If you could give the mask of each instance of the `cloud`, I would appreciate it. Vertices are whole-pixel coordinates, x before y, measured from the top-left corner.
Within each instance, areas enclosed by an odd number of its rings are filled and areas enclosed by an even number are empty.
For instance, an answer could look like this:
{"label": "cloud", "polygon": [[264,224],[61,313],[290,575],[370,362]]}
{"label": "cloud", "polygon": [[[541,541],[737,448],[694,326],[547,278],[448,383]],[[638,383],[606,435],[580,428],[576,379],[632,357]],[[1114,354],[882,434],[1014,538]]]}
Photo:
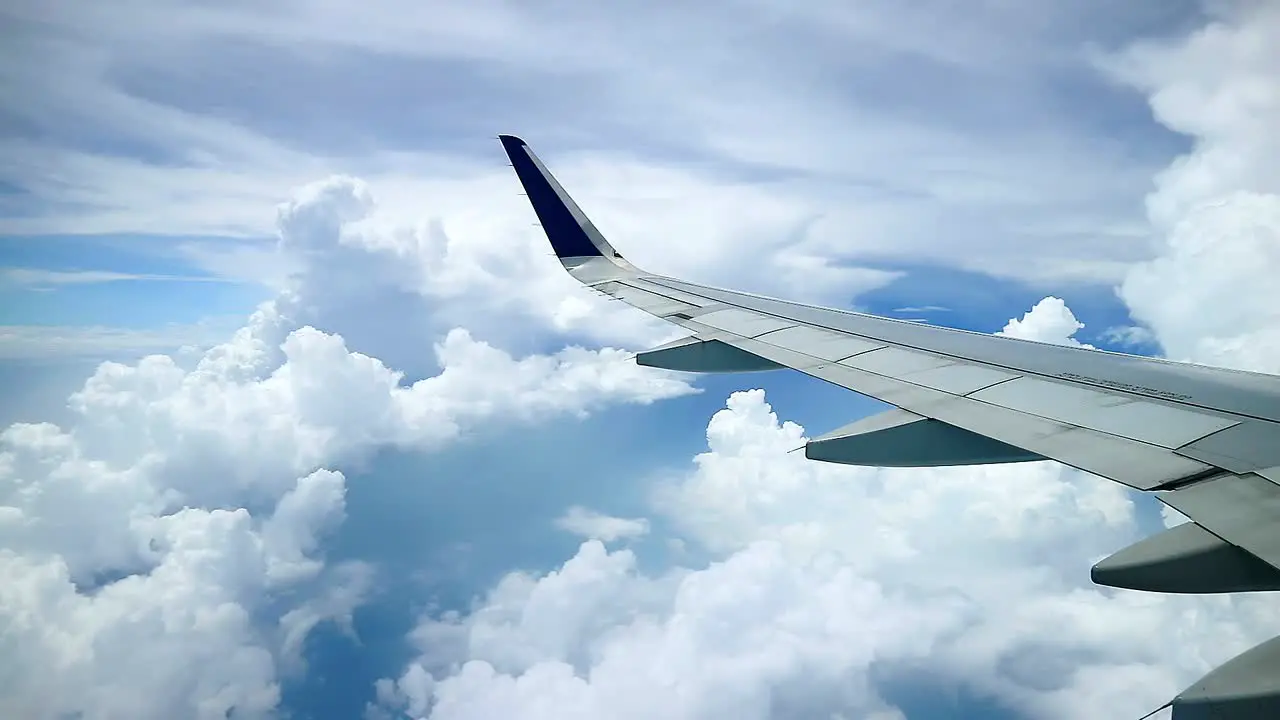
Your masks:
{"label": "cloud", "polygon": [[[514,177],[486,178],[482,187],[495,200],[493,214],[469,210],[460,216],[409,221],[398,200],[377,201],[367,183],[344,175],[306,185],[297,199],[279,209],[279,254],[290,258],[289,293],[306,301],[284,299],[283,311],[303,322],[312,317],[323,317],[329,327],[374,356],[397,361],[396,349],[423,347],[451,327],[462,326],[504,340],[529,335],[511,320],[517,316],[554,335],[587,337],[604,342],[645,345],[658,343],[672,335],[670,325],[604,300],[574,281],[550,255],[545,238],[527,220],[527,200],[510,192]],[[457,196],[475,199],[475,194],[440,182],[429,195],[443,206],[455,206]],[[370,317],[382,307],[417,307],[419,316],[396,323]],[[520,200],[519,215],[506,214]]]}
{"label": "cloud", "polygon": [[[26,124],[45,131],[0,142],[1,179],[22,191],[0,199],[13,209],[0,224],[9,233],[104,232],[264,236],[273,230],[265,202],[312,178],[344,172],[371,179],[418,208],[438,183],[474,191],[506,168],[487,135],[494,129],[522,132],[558,171],[582,167],[598,176],[566,184],[593,214],[607,203],[642,243],[669,273],[721,264],[755,282],[757,260],[801,294],[817,272],[827,294],[860,289],[876,274],[858,266],[868,259],[939,262],[1017,278],[1114,280],[1129,262],[1147,258],[1147,226],[1136,207],[1160,154],[1142,146],[1155,133],[1120,129],[1135,146],[1122,149],[1096,129],[1115,120],[1102,109],[1110,96],[1078,48],[1153,26],[1151,7],[1098,2],[1046,3],[1034,14],[993,3],[960,13],[946,3],[864,3],[855,14],[827,0],[813,0],[782,11],[763,3],[725,0],[693,7],[678,3],[611,5],[584,11],[493,0],[460,10],[395,1],[372,15],[324,3],[286,3],[272,10],[145,1],[105,14],[60,1],[14,8],[14,60],[0,101]],[[494,194],[470,193],[433,209],[454,237],[487,213],[527,224],[529,216],[494,207]],[[726,16],[739,18],[738,33],[724,34]],[[589,96],[592,112],[565,114]]]}
{"label": "cloud", "polygon": [[951,308],[935,305],[926,305],[922,306],[907,306],[895,308],[891,311],[897,313],[913,313],[936,312],[950,312]]}
{"label": "cloud", "polygon": [[280,664],[285,674],[300,676],[306,672],[306,664],[303,656],[304,644],[310,632],[323,622],[335,622],[348,637],[357,639],[353,623],[354,610],[365,602],[374,580],[375,570],[372,565],[357,561],[349,561],[333,567],[330,580],[321,590],[303,603],[280,616],[279,625]]}
{"label": "cloud", "polygon": [[[255,629],[254,615],[263,611],[268,592],[292,584],[272,576],[268,568],[279,560],[294,561],[293,548],[279,545],[246,510],[181,508],[164,514],[149,511],[145,501],[129,507],[127,493],[103,485],[128,483],[130,478],[75,470],[65,464],[52,468],[67,479],[31,482],[28,475],[10,475],[7,480],[19,493],[51,495],[39,507],[10,505],[3,530],[5,550],[0,555],[7,583],[0,591],[0,616],[6,620],[5,653],[16,671],[5,678],[0,706],[6,716],[40,718],[73,714],[85,717],[222,717],[233,708],[247,717],[266,717],[280,697],[272,650]],[[312,545],[321,520],[341,511],[342,475],[322,470],[299,479],[291,493],[307,493],[309,485],[323,483],[335,490],[322,496],[309,517],[292,516],[280,505],[264,522]],[[4,433],[4,458],[20,463],[50,463],[48,442],[60,443],[69,451],[68,437],[37,437],[19,427]],[[122,579],[95,584],[94,572],[122,572]],[[73,482],[97,485],[76,499]],[[131,494],[150,496],[150,489],[137,485]]]}
{"label": "cloud", "polygon": [[734,393],[708,424],[708,449],[666,484],[658,505],[683,534],[714,554],[709,565],[646,573],[630,550],[611,551],[589,540],[563,566],[543,575],[511,573],[464,615],[425,616],[411,637],[421,654],[398,679],[381,684],[382,711],[436,720],[481,717],[903,717],[878,690],[886,679],[923,677],[946,687],[960,686],[1027,717],[1062,718],[1139,715],[1157,706],[1207,669],[1280,628],[1280,616],[1265,597],[1169,597],[1107,590],[1088,583],[1087,564],[1140,536],[1135,508],[1125,489],[1053,463],[918,470],[854,468],[809,462],[789,451],[806,439],[802,427],[776,418],[760,390]]}
{"label": "cloud", "polygon": [[102,326],[31,325],[0,325],[0,359],[12,360],[17,359],[28,360],[69,357],[90,359],[113,358],[135,358],[156,352],[170,352],[186,354],[217,344],[238,321],[225,318],[213,318],[190,324],[172,324],[150,329],[136,329]]}
{"label": "cloud", "polygon": [[1128,348],[1147,346],[1157,342],[1154,333],[1148,328],[1140,326],[1113,326],[1103,331],[1100,336],[1104,341]]}
{"label": "cloud", "polygon": [[623,518],[610,516],[579,506],[573,506],[554,522],[558,528],[587,538],[610,542],[620,539],[637,538],[646,535],[650,530],[648,520],[643,518]]}
{"label": "cloud", "polygon": [[1072,336],[1083,326],[1061,298],[1050,296],[1042,299],[1019,319],[1011,319],[996,335],[1041,342],[1090,348],[1094,346],[1082,343]]}
{"label": "cloud", "polygon": [[[305,638],[322,621],[350,629],[351,614],[371,588],[372,569],[360,564],[326,565],[322,538],[344,520],[347,478],[340,470],[387,446],[426,453],[488,428],[552,417],[582,415],[611,403],[646,403],[694,391],[686,382],[635,367],[624,350],[567,347],[551,354],[513,355],[455,327],[433,338],[438,372],[413,382],[379,359],[351,350],[342,336],[320,328],[352,320],[328,311],[328,291],[363,308],[366,318],[390,317],[411,324],[416,305],[368,302],[400,277],[373,245],[345,244],[366,198],[359,180],[344,179],[305,187],[280,213],[281,252],[298,260],[290,285],[229,337],[205,350],[102,364],[68,400],[74,418],[65,426],[17,423],[0,433],[0,554],[6,582],[0,592],[0,621],[8,626],[2,649],[18,670],[0,681],[0,714],[17,717],[180,717],[269,716],[278,704],[283,674],[301,672]],[[340,270],[369,270],[344,286],[317,284],[315,277],[341,278]],[[428,315],[428,298],[414,296]]]}
{"label": "cloud", "polygon": [[129,273],[93,270],[59,271],[34,268],[6,267],[0,269],[0,284],[8,284],[41,288],[64,285],[97,284],[115,282],[211,282],[222,283],[229,282],[227,278],[216,277]]}
{"label": "cloud", "polygon": [[[502,422],[529,422],[691,392],[685,383],[626,364],[622,351],[534,347],[551,337],[636,346],[659,338],[664,329],[575,288],[550,258],[494,148],[451,132],[523,116],[529,138],[627,256],[659,271],[837,303],[893,277],[860,264],[925,260],[1025,279],[1124,280],[1121,295],[1172,356],[1267,368],[1275,356],[1267,294],[1274,188],[1271,105],[1273,9],[1240,4],[1201,33],[1137,47],[1117,60],[1115,76],[1150,93],[1158,120],[1197,139],[1192,153],[1161,176],[1145,219],[1134,209],[1165,149],[1139,144],[1157,128],[1137,123],[1124,150],[1091,129],[1110,120],[1078,48],[1144,26],[1153,7],[1099,2],[974,8],[810,5],[762,11],[748,4],[577,10],[572,17],[501,2],[373,13],[329,2],[261,11],[146,2],[108,11],[55,1],[14,6],[0,103],[39,135],[0,141],[3,231],[278,236],[284,291],[231,337],[208,350],[104,365],[71,400],[74,423],[10,427],[0,459],[0,555],[13,582],[0,589],[7,657],[23,659],[4,713],[160,716],[266,714],[278,701],[281,667],[297,667],[306,635],[320,621],[347,622],[371,582],[360,566],[327,567],[319,539],[341,517],[340,469],[387,445],[427,451]],[[735,395],[708,427],[709,450],[667,481],[659,508],[713,563],[648,573],[632,553],[589,541],[555,572],[509,575],[466,615],[425,618],[414,637],[422,656],[376,689],[386,709],[413,714],[599,715],[602,708],[683,717],[836,711],[895,718],[875,679],[920,670],[1024,712],[1056,717],[1143,711],[1278,623],[1258,598],[1169,598],[1105,592],[1084,583],[1087,562],[1140,536],[1132,506],[1118,488],[1051,465],[908,472],[819,467],[789,454],[806,432],[775,417],[760,394]],[[1004,332],[1070,344],[1080,321],[1048,297]],[[242,277],[246,244],[201,243],[192,256],[229,277]],[[274,217],[265,199],[320,176]],[[478,111],[452,88],[423,86],[430,77],[462,78]],[[325,86],[323,110],[287,89]],[[354,58],[379,58],[360,82]],[[266,109],[245,94],[257,87],[273,99]],[[594,111],[566,117],[587,96]]]}
{"label": "cloud", "polygon": [[1274,279],[1280,266],[1280,179],[1273,159],[1280,151],[1280,141],[1272,130],[1280,119],[1280,51],[1268,40],[1280,32],[1280,10],[1272,3],[1214,3],[1214,21],[1186,35],[1140,44],[1111,59],[1107,66],[1117,78],[1147,93],[1156,120],[1192,139],[1193,148],[1156,177],[1156,189],[1147,198],[1147,211],[1160,234],[1155,257],[1130,269],[1119,290],[1135,319],[1152,328],[1169,357],[1262,371],[1280,371],[1280,296]]}

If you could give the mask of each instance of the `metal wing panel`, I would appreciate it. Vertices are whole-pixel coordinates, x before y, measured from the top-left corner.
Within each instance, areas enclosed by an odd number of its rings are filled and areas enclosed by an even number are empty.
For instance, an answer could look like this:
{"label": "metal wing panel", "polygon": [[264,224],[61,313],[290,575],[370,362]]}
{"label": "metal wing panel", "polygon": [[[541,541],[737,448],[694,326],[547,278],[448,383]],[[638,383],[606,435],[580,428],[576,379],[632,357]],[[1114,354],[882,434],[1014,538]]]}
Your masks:
{"label": "metal wing panel", "polygon": [[983,366],[957,362],[951,364],[917,372],[903,373],[902,378],[911,382],[958,395],[967,395],[992,386],[1020,377],[1013,373]]}
{"label": "metal wing panel", "polygon": [[834,384],[897,406],[927,417],[929,408],[954,396],[948,393],[929,387],[912,383],[900,378],[879,374],[838,363],[823,364],[804,368],[802,372]]}
{"label": "metal wing panel", "polygon": [[1275,424],[1254,420],[1249,420],[1240,424],[1200,439],[1176,450],[1180,454],[1214,464],[1234,473],[1263,472],[1280,464],[1280,431]]}
{"label": "metal wing panel", "polygon": [[[745,307],[725,307],[724,298],[705,298],[689,292],[684,297],[715,304],[696,309],[686,306],[690,319],[669,315],[665,316],[703,337],[712,336],[752,354],[897,406],[984,435],[1141,490],[1171,485],[1213,471],[1212,462],[1170,451],[1239,423],[1237,419],[1158,401],[1141,400],[1125,392],[1019,374],[1007,368],[807,324]],[[629,278],[596,286],[600,290],[653,314],[658,305],[649,287],[657,291],[664,285],[652,282],[642,291]]]}
{"label": "metal wing panel", "polygon": [[810,369],[828,363],[824,359],[810,355],[788,347],[782,347],[768,343],[760,339],[743,337],[730,334],[724,337],[723,341],[734,346],[790,368],[807,373]]}
{"label": "metal wing panel", "polygon": [[702,296],[669,287],[647,280],[643,277],[628,278],[627,283],[640,289],[659,293],[671,298],[697,306],[703,307],[720,304],[718,301]]}
{"label": "metal wing panel", "polygon": [[757,339],[775,346],[793,348],[800,352],[830,361],[840,361],[863,353],[888,347],[886,344],[855,337],[846,334],[805,325],[798,325],[760,335]]}
{"label": "metal wing panel", "polygon": [[721,302],[805,324],[849,333],[860,337],[949,356],[969,362],[1150,399],[1158,399],[1238,415],[1280,422],[1280,379],[1270,375],[1201,366],[1076,347],[1033,342],[825,308],[696,285],[677,280],[650,276],[650,282]]}
{"label": "metal wing panel", "polygon": [[1136,399],[1125,395],[1035,378],[1024,377],[975,392],[971,397],[1000,406],[1058,420],[1108,433],[1173,449],[1237,424],[1238,420]]}
{"label": "metal wing panel", "polygon": [[697,310],[698,306],[692,305],[677,299],[673,299],[660,294],[640,289],[618,282],[610,282],[596,288],[632,306],[659,317],[664,317],[680,312],[686,313]]}
{"label": "metal wing panel", "polygon": [[699,315],[698,319],[700,323],[744,337],[753,337],[769,332],[795,326],[795,322],[747,310],[732,308],[727,308]]}
{"label": "metal wing panel", "polygon": [[888,346],[883,348],[841,360],[840,364],[876,373],[876,374],[897,376],[934,369],[953,364],[954,360],[940,355],[897,347]]}
{"label": "metal wing panel", "polygon": [[1139,490],[1148,490],[1196,476],[1212,469],[1209,465],[1174,454],[1165,448],[1030,414],[916,385],[904,379],[891,378],[839,364],[830,364],[801,369],[806,373],[893,404],[920,415],[942,421],[1116,481]]}

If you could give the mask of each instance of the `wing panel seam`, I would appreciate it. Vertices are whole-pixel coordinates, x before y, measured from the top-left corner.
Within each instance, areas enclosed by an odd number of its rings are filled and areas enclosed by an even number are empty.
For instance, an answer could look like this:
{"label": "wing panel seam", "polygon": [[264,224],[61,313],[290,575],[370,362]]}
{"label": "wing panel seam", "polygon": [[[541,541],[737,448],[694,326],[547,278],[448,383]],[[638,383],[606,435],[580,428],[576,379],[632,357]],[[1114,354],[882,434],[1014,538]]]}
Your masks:
{"label": "wing panel seam", "polygon": [[[1006,378],[992,383],[965,393],[963,397],[970,397],[976,393],[984,391],[1002,384],[1014,381],[1026,376],[1024,375],[1015,375],[1012,377]],[[978,400],[977,398],[969,398],[971,399]]]}

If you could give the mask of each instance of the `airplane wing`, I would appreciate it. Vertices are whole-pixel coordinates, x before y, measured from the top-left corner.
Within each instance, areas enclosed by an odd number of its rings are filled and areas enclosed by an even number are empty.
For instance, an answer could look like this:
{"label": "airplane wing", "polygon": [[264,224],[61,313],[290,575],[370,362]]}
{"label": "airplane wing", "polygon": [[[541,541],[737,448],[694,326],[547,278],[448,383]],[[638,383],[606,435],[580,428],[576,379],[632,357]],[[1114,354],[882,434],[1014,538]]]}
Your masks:
{"label": "airplane wing", "polygon": [[[692,372],[739,372],[790,368],[897,407],[809,441],[804,453],[811,459],[846,464],[884,466],[943,466],[1051,459],[1152,494],[1193,520],[1121,550],[1092,568],[1093,581],[1107,586],[1173,593],[1280,591],[1280,377],[989,335],[804,304],[695,284],[641,270],[622,257],[606,240],[522,139],[502,134],[502,144],[557,257],[571,275],[589,287],[688,330],[690,337],[638,354],[640,365]],[[1280,638],[1275,638],[1219,666],[1170,702],[1175,718],[1280,718]]]}

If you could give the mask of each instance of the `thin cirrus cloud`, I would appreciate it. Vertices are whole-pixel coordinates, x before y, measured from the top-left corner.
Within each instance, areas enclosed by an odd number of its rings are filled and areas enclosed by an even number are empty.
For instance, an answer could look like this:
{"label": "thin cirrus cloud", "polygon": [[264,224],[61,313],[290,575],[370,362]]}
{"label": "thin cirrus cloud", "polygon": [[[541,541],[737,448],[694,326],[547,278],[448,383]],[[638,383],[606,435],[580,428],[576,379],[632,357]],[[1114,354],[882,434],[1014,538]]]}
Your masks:
{"label": "thin cirrus cloud", "polygon": [[120,282],[207,282],[219,283],[235,282],[235,280],[223,277],[160,274],[134,273],[94,270],[54,270],[24,267],[0,267],[0,285],[5,284],[35,288]]}
{"label": "thin cirrus cloud", "polygon": [[[1160,32],[1171,22],[1147,4],[1049,3],[1032,12],[992,6],[961,14],[943,2],[912,8],[872,2],[853,12],[833,2],[811,2],[783,11],[741,0],[695,6],[636,4],[574,12],[494,1],[458,8],[389,3],[382,12],[360,14],[328,3],[286,4],[272,12],[145,2],[106,14],[57,2],[16,9],[25,53],[51,62],[16,64],[8,104],[51,132],[0,146],[29,210],[3,219],[7,232],[131,232],[269,236],[273,219],[260,209],[295,187],[332,172],[351,172],[375,183],[386,203],[418,218],[423,197],[455,196],[431,211],[446,220],[454,207],[512,212],[490,188],[458,180],[504,176],[489,132],[519,132],[538,144],[595,215],[633,231],[669,272],[721,270],[763,285],[747,258],[768,257],[775,276],[788,274],[782,247],[827,269],[855,265],[854,257],[933,261],[1020,279],[1114,281],[1128,263],[1149,256],[1140,202],[1150,176],[1167,156],[1169,140],[1132,98],[1123,118],[1089,114],[1116,95],[1089,65],[1082,44],[1116,45],[1123,32]],[[826,293],[841,281],[866,290],[866,277],[835,274]],[[163,25],[164,34],[137,44],[135,37]],[[798,271],[788,289],[809,290]],[[80,46],[87,27],[96,46]],[[743,214],[741,229],[723,224]]]}

